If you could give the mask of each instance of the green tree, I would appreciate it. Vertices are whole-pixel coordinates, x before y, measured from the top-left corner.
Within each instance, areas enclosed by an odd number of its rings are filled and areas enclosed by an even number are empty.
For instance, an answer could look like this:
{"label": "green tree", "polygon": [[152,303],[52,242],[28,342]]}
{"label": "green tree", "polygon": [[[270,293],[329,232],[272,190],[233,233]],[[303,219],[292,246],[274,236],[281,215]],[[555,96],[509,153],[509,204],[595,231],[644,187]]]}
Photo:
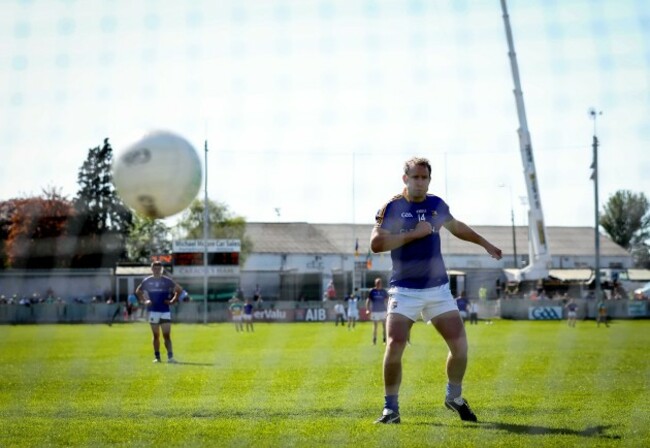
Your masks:
{"label": "green tree", "polygon": [[[253,249],[252,241],[245,235],[246,227],[246,222],[244,218],[236,215],[230,211],[226,204],[208,200],[208,220],[209,224],[208,233],[208,238],[223,239],[239,239],[241,242],[241,251],[239,257],[239,263],[243,266],[247,257]],[[189,239],[203,239],[204,210],[204,204],[202,200],[195,199],[184,213],[177,225],[182,237]]]}
{"label": "green tree", "polygon": [[102,146],[89,149],[88,154],[78,173],[78,183],[80,188],[77,193],[74,203],[77,214],[70,224],[69,233],[77,238],[77,246],[75,255],[72,262],[73,267],[112,267],[119,259],[124,258],[126,254],[125,239],[132,225],[133,215],[118,196],[112,183],[111,167],[113,155],[112,148],[107,137]]}
{"label": "green tree", "polygon": [[641,268],[650,269],[650,247],[647,243],[643,243],[632,249],[632,255],[634,260],[635,266]]}
{"label": "green tree", "polygon": [[130,261],[146,264],[150,263],[152,255],[171,254],[172,245],[170,229],[163,221],[134,215],[133,225],[126,241],[127,256]]}
{"label": "green tree", "polygon": [[647,263],[649,258],[647,241],[650,237],[650,203],[643,193],[636,194],[628,190],[619,190],[608,199],[600,218],[600,224],[605,231],[612,239],[616,243],[631,252],[634,256],[636,265]]}

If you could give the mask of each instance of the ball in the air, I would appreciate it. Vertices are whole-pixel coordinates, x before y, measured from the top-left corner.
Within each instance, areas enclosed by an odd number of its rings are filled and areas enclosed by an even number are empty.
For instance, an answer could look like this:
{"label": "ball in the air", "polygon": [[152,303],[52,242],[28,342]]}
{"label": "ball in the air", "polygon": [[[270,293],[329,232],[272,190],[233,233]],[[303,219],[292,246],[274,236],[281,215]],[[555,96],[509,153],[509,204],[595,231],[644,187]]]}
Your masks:
{"label": "ball in the air", "polygon": [[196,197],[202,183],[202,171],[200,159],[194,147],[181,136],[167,131],[153,131],[127,146],[116,154],[112,167],[113,183],[118,194],[125,204],[134,210],[140,215],[151,218],[162,218],[171,216],[184,210]]}

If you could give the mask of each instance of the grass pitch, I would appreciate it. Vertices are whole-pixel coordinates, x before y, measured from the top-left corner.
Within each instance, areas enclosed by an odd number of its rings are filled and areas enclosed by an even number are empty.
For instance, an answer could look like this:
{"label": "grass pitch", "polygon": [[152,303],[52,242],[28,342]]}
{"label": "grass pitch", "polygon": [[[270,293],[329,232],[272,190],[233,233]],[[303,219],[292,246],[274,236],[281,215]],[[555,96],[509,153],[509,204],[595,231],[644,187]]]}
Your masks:
{"label": "grass pitch", "polygon": [[479,419],[479,424],[464,423],[443,407],[446,347],[431,327],[416,323],[404,359],[404,377],[400,398],[402,425],[373,425],[383,406],[382,370],[383,345],[371,346],[371,325],[365,322],[350,332],[331,323],[255,324],[255,333],[237,334],[231,324],[192,325],[174,324],[172,333],[175,354],[181,365],[153,364],[149,324],[0,326],[0,446],[227,446],[231,447],[304,446],[406,447],[411,446],[538,446],[649,446],[650,442],[650,321],[614,321],[610,328],[599,327],[592,321],[578,322],[577,328],[569,328],[565,322],[529,322],[497,321],[492,325],[467,326],[471,357],[463,391]]}

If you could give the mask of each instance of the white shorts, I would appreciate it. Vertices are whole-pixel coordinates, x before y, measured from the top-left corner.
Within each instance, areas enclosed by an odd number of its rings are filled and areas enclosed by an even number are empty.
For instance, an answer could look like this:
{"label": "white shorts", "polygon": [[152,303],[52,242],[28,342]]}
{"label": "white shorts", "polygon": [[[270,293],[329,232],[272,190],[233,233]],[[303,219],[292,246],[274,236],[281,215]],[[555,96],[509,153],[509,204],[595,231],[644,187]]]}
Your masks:
{"label": "white shorts", "polygon": [[383,321],[386,319],[386,315],[387,315],[386,311],[378,311],[380,312],[372,311],[370,317],[371,321]]}
{"label": "white shorts", "polygon": [[353,310],[348,310],[347,316],[348,314],[348,319],[359,319],[359,310],[357,309],[351,309]]}
{"label": "white shorts", "polygon": [[577,315],[576,311],[568,311],[568,318],[576,318],[577,316]]}
{"label": "white shorts", "polygon": [[232,317],[232,321],[235,322],[241,322],[243,320],[243,316],[241,315],[233,315]]}
{"label": "white shorts", "polygon": [[422,289],[413,289],[395,286],[390,288],[388,292],[389,293],[388,314],[400,314],[410,319],[415,322],[421,316],[424,322],[428,322],[433,318],[445,313],[452,311],[458,312],[458,308],[456,303],[450,290],[449,283],[437,287]]}
{"label": "white shorts", "polygon": [[244,314],[242,317],[243,321],[252,321],[252,314]]}
{"label": "white shorts", "polygon": [[154,324],[155,324],[166,323],[160,321],[171,321],[171,313],[169,312],[156,312],[153,311],[149,312],[149,323]]}
{"label": "white shorts", "polygon": [[467,312],[463,310],[459,310],[459,315],[460,313],[461,318],[466,319],[467,317]]}

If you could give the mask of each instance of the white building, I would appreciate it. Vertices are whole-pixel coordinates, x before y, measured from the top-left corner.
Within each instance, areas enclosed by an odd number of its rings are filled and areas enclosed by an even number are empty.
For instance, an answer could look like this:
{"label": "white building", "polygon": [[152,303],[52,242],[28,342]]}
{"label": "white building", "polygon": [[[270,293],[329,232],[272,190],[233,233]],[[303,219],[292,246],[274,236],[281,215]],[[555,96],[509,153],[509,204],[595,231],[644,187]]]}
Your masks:
{"label": "white building", "polygon": [[[248,297],[258,283],[266,298],[297,299],[302,295],[307,299],[319,299],[328,281],[334,279],[338,295],[342,297],[356,286],[363,288],[371,287],[374,277],[382,276],[386,284],[390,275],[391,265],[390,254],[369,254],[369,240],[373,224],[312,224],[304,223],[247,223],[246,235],[253,241],[253,250],[241,270],[241,285]],[[490,258],[481,247],[458,239],[445,230],[441,231],[442,250],[452,281],[452,290],[466,290],[470,297],[475,295],[481,286],[487,287],[489,297],[496,296],[496,280],[506,281],[506,269],[515,268],[512,226],[472,226],[476,231],[503,250],[503,259],[497,260]],[[553,266],[550,274],[562,280],[590,280],[595,264],[594,229],[589,227],[548,227],[547,231]],[[626,269],[632,267],[632,259],[629,253],[602,234],[600,240],[600,268]],[[520,269],[528,262],[528,227],[515,227],[516,251]],[[371,268],[367,268],[367,258],[371,259]]]}

